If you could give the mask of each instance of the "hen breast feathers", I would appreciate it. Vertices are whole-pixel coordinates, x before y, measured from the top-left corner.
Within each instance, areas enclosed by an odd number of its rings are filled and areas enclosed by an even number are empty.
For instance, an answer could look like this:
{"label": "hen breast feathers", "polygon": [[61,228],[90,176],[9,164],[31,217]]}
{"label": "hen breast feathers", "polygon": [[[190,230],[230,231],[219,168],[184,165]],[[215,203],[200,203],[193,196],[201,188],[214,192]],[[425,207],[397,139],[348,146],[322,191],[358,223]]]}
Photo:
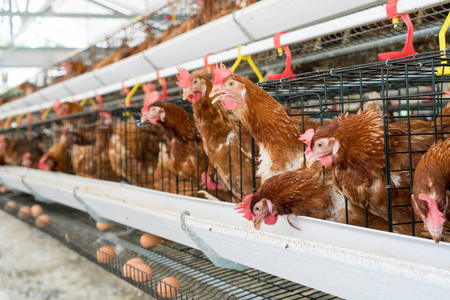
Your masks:
{"label": "hen breast feathers", "polygon": [[[205,81],[207,88],[205,95],[193,103],[193,112],[196,126],[202,138],[204,148],[212,164],[225,184],[227,189],[232,191],[234,202],[240,202],[241,197],[252,193],[252,172],[251,137],[247,130],[242,126],[239,129],[239,121],[235,116],[228,113],[220,103],[212,104],[209,94],[212,88],[212,83],[205,77],[198,75],[192,75],[197,76]],[[215,170],[207,169],[211,179],[216,177],[210,172]],[[241,195],[241,179],[242,181],[242,191],[243,195]]]}
{"label": "hen breast feathers", "polygon": [[[333,178],[336,185],[353,204],[363,208],[367,207],[371,213],[388,220],[387,212],[388,206],[387,202],[386,183],[383,124],[380,111],[366,105],[364,111],[354,115],[341,117],[339,122],[317,130],[314,136],[314,141],[323,138],[336,138],[339,143],[339,151],[333,159]],[[393,206],[400,206],[392,208],[392,223],[404,223],[411,222],[410,193],[409,194],[410,178],[409,171],[391,172],[391,183],[392,189],[391,194]],[[433,122],[410,120],[411,135],[412,169],[416,166],[422,154],[415,151],[426,151],[434,142],[434,135],[414,135],[434,132]],[[388,124],[389,132],[389,152],[408,152],[407,122],[396,122]],[[409,170],[409,162],[408,153],[390,154],[390,170]],[[410,234],[412,230],[411,225],[400,225],[394,227],[400,233]],[[416,232],[420,235],[425,234],[420,226],[416,226]],[[444,132],[450,132],[450,126],[444,123]]]}
{"label": "hen breast feathers", "polygon": [[316,128],[320,126],[320,123],[311,121],[308,117],[296,116],[289,116],[287,112],[287,108],[280,104],[266,92],[247,79],[239,75],[233,74],[233,78],[244,84],[246,88],[246,93],[245,104],[243,108],[237,115],[241,122],[255,139],[260,149],[260,164],[258,168],[258,173],[263,181],[273,176],[290,170],[294,170],[303,167],[303,143],[298,140],[299,136],[303,133],[303,129]]}

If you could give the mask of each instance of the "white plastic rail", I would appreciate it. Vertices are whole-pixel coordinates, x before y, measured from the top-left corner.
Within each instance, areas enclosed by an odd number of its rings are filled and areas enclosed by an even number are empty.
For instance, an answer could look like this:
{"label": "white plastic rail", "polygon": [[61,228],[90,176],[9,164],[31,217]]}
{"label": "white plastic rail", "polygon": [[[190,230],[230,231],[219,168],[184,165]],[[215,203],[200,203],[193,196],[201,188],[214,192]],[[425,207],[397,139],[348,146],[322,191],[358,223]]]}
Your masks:
{"label": "white plastic rail", "polygon": [[[431,240],[406,236],[304,217],[295,218],[294,222],[302,231],[294,230],[283,216],[274,226],[262,225],[261,231],[256,231],[251,223],[233,210],[233,204],[170,194],[123,184],[19,167],[0,167],[0,181],[12,190],[17,190],[84,211],[81,201],[103,218],[135,228],[196,248],[198,247],[181,228],[181,216],[184,211],[189,211],[185,225],[223,258],[347,299],[447,299],[450,292],[450,243],[436,244]],[[74,198],[75,189],[78,200]]]}
{"label": "white plastic rail", "polygon": [[[161,68],[159,74],[161,78],[177,75],[176,65],[180,65],[189,70],[199,69],[205,65],[203,57],[198,58],[198,54],[206,54],[205,48],[210,52],[221,51],[208,57],[208,65],[237,58],[238,54],[237,47],[230,49],[230,45],[247,44],[241,48],[241,55],[249,55],[273,49],[274,45],[272,37],[261,39],[266,36],[272,36],[277,32],[303,26],[303,28],[283,34],[280,39],[281,46],[296,43],[328,34],[387,19],[385,4],[372,6],[385,1],[371,0],[360,1],[352,0],[345,1],[331,0],[318,1],[302,0],[266,0],[255,4],[190,31],[140,53],[98,70],[93,71],[45,88],[22,99],[0,106],[0,119],[35,111],[51,106],[57,98],[62,102],[78,101],[87,97],[108,94],[139,83],[157,80],[156,68]],[[407,13],[449,2],[445,0],[398,0],[398,13]],[[359,11],[342,16],[335,17],[358,9]],[[222,51],[227,46],[229,50]],[[369,6],[373,7],[360,10]]]}

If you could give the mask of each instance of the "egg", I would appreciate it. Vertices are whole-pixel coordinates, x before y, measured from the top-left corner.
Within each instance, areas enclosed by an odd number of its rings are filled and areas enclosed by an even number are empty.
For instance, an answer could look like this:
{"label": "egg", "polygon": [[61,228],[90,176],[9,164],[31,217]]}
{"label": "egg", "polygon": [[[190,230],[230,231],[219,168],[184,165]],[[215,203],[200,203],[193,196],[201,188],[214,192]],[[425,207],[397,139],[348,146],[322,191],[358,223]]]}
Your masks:
{"label": "egg", "polygon": [[140,258],[132,258],[125,263],[123,267],[123,276],[126,277],[130,277],[131,275],[132,270],[134,270],[133,266],[134,267],[138,264],[145,264],[145,262]]}
{"label": "egg", "polygon": [[38,204],[36,204],[31,207],[31,212],[33,216],[33,217],[37,217],[43,213],[43,207]]}
{"label": "egg", "polygon": [[114,226],[111,224],[101,222],[97,222],[96,225],[97,229],[101,231],[106,231],[112,229]]}
{"label": "egg", "polygon": [[19,218],[23,220],[28,219],[31,215],[31,211],[30,207],[26,206],[22,206],[24,207],[21,207],[18,214]]}
{"label": "egg", "polygon": [[131,279],[137,282],[145,282],[149,280],[150,280],[150,276],[153,275],[153,271],[152,271],[151,267],[144,263],[142,264],[143,263],[139,264],[135,264],[134,268],[131,268]]}
{"label": "egg", "polygon": [[4,209],[4,210],[12,213],[16,209],[17,205],[14,201],[9,201],[5,204]]}
{"label": "egg", "polygon": [[43,228],[47,226],[50,222],[50,217],[47,215],[41,215],[37,217],[35,221],[35,226],[39,228]]}
{"label": "egg", "polygon": [[144,233],[141,237],[140,240],[140,244],[145,248],[149,248],[154,247],[160,244],[162,239],[159,237],[148,233]]}
{"label": "egg", "polygon": [[102,247],[98,250],[97,251],[97,261],[100,263],[107,264],[111,263],[115,260],[116,256],[115,250],[109,247]]}
{"label": "egg", "polygon": [[180,288],[181,287],[179,282],[176,278],[172,277],[167,277],[163,279],[162,279],[160,283],[158,283],[157,290],[158,295],[165,298],[175,298]]}

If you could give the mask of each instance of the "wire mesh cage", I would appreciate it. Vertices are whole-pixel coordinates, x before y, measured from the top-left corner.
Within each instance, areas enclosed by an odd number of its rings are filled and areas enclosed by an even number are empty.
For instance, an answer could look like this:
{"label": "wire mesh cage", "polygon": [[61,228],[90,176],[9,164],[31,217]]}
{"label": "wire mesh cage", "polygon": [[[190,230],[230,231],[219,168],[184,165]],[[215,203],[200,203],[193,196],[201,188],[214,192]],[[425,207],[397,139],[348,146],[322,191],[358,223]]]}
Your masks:
{"label": "wire mesh cage", "polygon": [[[450,129],[448,121],[450,110],[447,93],[449,80],[448,76],[438,76],[438,71],[448,66],[442,52],[431,52],[401,59],[304,74],[278,81],[271,81],[260,84],[265,89],[290,108],[290,115],[300,117],[303,121],[312,118],[323,126],[342,114],[352,115],[364,109],[364,104],[375,101],[380,105],[380,123],[382,127],[384,151],[375,153],[383,159],[385,167],[382,171],[385,182],[381,183],[385,188],[385,210],[378,214],[388,221],[383,230],[422,236],[416,232],[423,227],[420,218],[415,214],[411,199],[415,167],[422,156],[434,143],[449,137]],[[365,226],[369,227],[368,213],[370,212],[370,201],[365,204],[366,219]],[[406,160],[402,167],[398,167],[401,160]],[[372,137],[368,137],[366,143],[370,143]],[[352,201],[349,197],[345,201]]]}
{"label": "wire mesh cage", "polygon": [[[78,112],[64,116],[52,115],[48,120],[1,130],[1,157],[7,158],[3,163],[16,166],[24,166],[43,170],[61,172],[91,178],[125,183],[166,192],[225,201],[237,202],[257,187],[258,182],[252,179],[254,162],[257,158],[257,150],[250,151],[250,147],[255,147],[248,134],[237,139],[236,149],[226,146],[220,155],[224,160],[220,171],[211,163],[203,147],[203,140],[196,131],[192,114],[192,106],[180,99],[165,99],[173,113],[167,114],[166,121],[153,124],[141,122],[141,104],[92,111]],[[185,122],[195,131],[187,137],[171,131],[163,124],[179,122],[178,115],[181,111]],[[241,146],[253,154],[251,158],[238,154]],[[220,175],[221,171],[228,172],[226,184]],[[78,104],[67,104],[68,106],[78,111]],[[239,123],[238,132],[244,130]]]}
{"label": "wire mesh cage", "polygon": [[[256,191],[261,184],[261,178],[256,174],[259,167],[259,148],[249,133],[240,122],[235,123],[234,134],[230,136],[226,135],[213,151],[208,152],[205,146],[209,142],[200,136],[192,117],[192,105],[186,101],[176,98],[154,103],[157,119],[153,123],[141,122],[141,105],[137,103],[132,105],[100,110],[80,112],[40,122],[1,130],[1,153],[7,164],[32,167],[50,171],[59,171],[85,177],[127,183],[146,188],[183,195],[233,202],[238,202]],[[280,103],[284,104],[290,115],[302,120],[302,133],[307,130],[307,120],[319,121],[321,126],[333,123],[340,114],[354,115],[370,101],[376,101],[380,107],[380,121],[385,149],[376,156],[382,158],[383,169],[379,170],[385,187],[382,211],[373,217],[383,219],[383,226],[373,226],[371,206],[367,204],[361,207],[365,212],[365,226],[410,235],[419,235],[415,232],[424,228],[413,209],[410,196],[412,191],[414,170],[421,156],[436,142],[449,136],[447,91],[450,76],[437,76],[437,70],[448,65],[442,52],[430,52],[409,58],[295,75],[291,78],[265,82],[259,85]],[[346,196],[346,209],[354,202]],[[188,131],[181,134],[176,127]],[[406,161],[399,168],[398,160]],[[395,146],[401,140],[402,147]]]}

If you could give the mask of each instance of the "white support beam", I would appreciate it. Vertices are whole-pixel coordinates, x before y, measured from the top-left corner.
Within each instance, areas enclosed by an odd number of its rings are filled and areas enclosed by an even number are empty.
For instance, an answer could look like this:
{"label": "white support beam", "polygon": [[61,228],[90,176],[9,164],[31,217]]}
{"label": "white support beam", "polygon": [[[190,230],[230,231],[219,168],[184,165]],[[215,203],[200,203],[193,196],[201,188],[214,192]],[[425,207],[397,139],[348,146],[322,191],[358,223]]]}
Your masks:
{"label": "white support beam", "polygon": [[[96,75],[105,85],[97,83],[90,72],[64,82],[65,86],[73,86],[74,95],[69,95],[61,83],[42,89],[39,95],[32,94],[21,100],[16,101],[0,106],[0,119],[4,119],[11,115],[17,115],[37,111],[41,108],[51,106],[55,98],[65,102],[79,101],[87,97],[94,97],[96,88],[98,95],[108,94],[122,89],[122,80],[125,87],[130,87],[136,84],[157,80],[156,70],[148,64],[147,60],[151,61],[156,67],[161,68],[160,77],[168,77],[177,74],[177,65],[181,65],[188,70],[194,70],[204,67],[203,55],[209,52],[216,53],[208,57],[208,63],[213,64],[238,58],[238,52],[236,47],[228,48],[237,44],[244,44],[241,49],[241,55],[250,55],[274,49],[275,45],[272,37],[264,39],[251,43],[239,27],[235,23],[236,19],[252,36],[260,38],[281,31],[282,27],[271,28],[267,23],[268,18],[285,14],[284,22],[279,23],[290,28],[308,26],[300,29],[291,31],[281,36],[280,40],[281,46],[305,41],[329,34],[385,20],[387,16],[385,4],[375,6],[336,18],[335,14],[342,15],[342,11],[338,12],[334,5],[341,1],[333,0],[326,0],[310,4],[311,0],[265,0],[257,3],[236,12],[185,33],[161,44],[157,45],[138,54],[97,70]],[[398,0],[398,13],[403,14],[449,2],[445,0]],[[298,18],[297,12],[291,8],[310,7],[315,4],[319,9],[311,11],[317,19],[328,20],[311,26],[305,25],[314,23],[310,14],[307,20]],[[367,6],[367,1],[345,1],[346,7],[339,7],[343,10],[355,10],[355,6]],[[329,10],[324,10],[324,2],[328,2]],[[372,0],[373,5],[379,4],[378,0]]]}
{"label": "white support beam", "polygon": [[[23,18],[22,20],[22,24],[17,33],[13,36],[11,36],[11,38],[5,46],[5,48],[11,47],[14,46],[14,42],[17,37],[22,33],[31,25],[34,20],[33,16],[30,18]],[[42,13],[50,10],[52,5],[56,0],[47,0],[47,2],[40,8],[38,12]],[[28,12],[28,2],[26,8],[27,8],[26,12]]]}
{"label": "white support beam", "polygon": [[129,19],[131,16],[119,13],[105,14],[84,14],[86,13],[80,14],[65,13],[43,12],[34,13],[26,12],[16,12],[4,11],[0,12],[0,16],[9,16],[11,17],[16,16],[28,18],[32,17],[34,18],[38,17],[51,18],[84,18],[82,19],[91,18],[95,18],[100,19],[98,18],[121,19]]}
{"label": "white support beam", "polygon": [[0,48],[0,64],[3,68],[16,67],[46,67],[53,64],[69,53],[75,49],[69,48],[7,48],[9,49]]}

